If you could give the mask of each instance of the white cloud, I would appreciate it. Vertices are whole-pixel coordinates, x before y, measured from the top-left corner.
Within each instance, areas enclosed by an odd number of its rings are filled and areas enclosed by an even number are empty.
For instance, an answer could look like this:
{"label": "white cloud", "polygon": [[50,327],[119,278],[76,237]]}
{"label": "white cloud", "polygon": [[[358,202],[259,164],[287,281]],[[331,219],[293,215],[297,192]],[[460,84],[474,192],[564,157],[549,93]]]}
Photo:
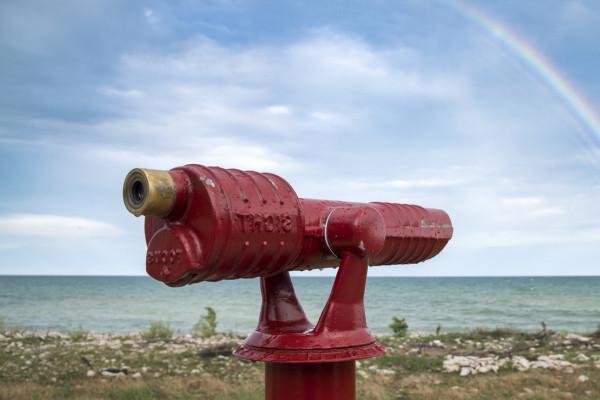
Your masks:
{"label": "white cloud", "polygon": [[136,150],[130,150],[122,147],[94,146],[88,146],[83,150],[98,161],[118,163],[130,167],[134,165],[145,167],[168,169],[185,164],[224,165],[234,165],[238,168],[268,172],[275,171],[282,173],[297,171],[302,168],[301,164],[292,158],[271,149],[269,147],[233,138],[212,138],[208,137],[189,142],[187,147],[163,148],[147,148]]}
{"label": "white cloud", "polygon": [[563,229],[553,230],[523,229],[504,230],[496,231],[480,232],[476,234],[468,234],[458,240],[458,246],[470,248],[523,247],[524,246],[547,245],[564,245],[594,243],[600,242],[600,228],[592,229],[580,229],[570,232]]}
{"label": "white cloud", "polygon": [[290,108],[284,105],[273,105],[266,107],[266,111],[273,114],[288,114],[291,112]]}
{"label": "white cloud", "polygon": [[520,196],[518,197],[501,197],[498,199],[500,203],[505,205],[512,206],[521,206],[519,207],[526,206],[524,207],[538,206],[544,202],[544,199],[540,197],[526,196]]}
{"label": "white cloud", "polygon": [[[159,52],[131,53],[123,57],[112,82],[100,86],[98,90],[109,98],[120,109],[119,116],[102,120],[89,125],[42,122],[43,129],[70,134],[80,140],[85,137],[96,139],[87,145],[78,143],[78,147],[95,156],[127,165],[145,163],[163,168],[189,163],[202,163],[285,173],[318,167],[308,160],[320,147],[334,151],[338,143],[345,143],[348,135],[362,135],[377,123],[379,108],[375,105],[364,107],[368,99],[402,99],[421,102],[433,101],[452,102],[464,95],[467,90],[464,79],[425,69],[415,61],[416,50],[399,46],[393,49],[376,48],[359,38],[322,30],[294,43],[285,45],[239,47],[223,45],[205,38],[196,38],[168,53]],[[437,182],[424,180],[415,184],[420,187],[437,186]],[[323,141],[326,137],[339,142],[326,145]],[[404,186],[408,183],[398,181],[389,185]],[[145,10],[146,17],[153,17],[152,10]]]}
{"label": "white cloud", "polygon": [[100,89],[101,93],[109,96],[124,97],[137,97],[142,96],[142,94],[139,90],[131,89],[121,89],[110,87],[105,87]]}
{"label": "white cloud", "polygon": [[0,244],[0,251],[5,250],[11,250],[20,248],[21,246],[17,243],[12,242],[8,243],[3,242],[1,243]]}
{"label": "white cloud", "polygon": [[85,218],[53,215],[27,214],[12,214],[0,216],[0,234],[10,237],[41,237],[51,239],[71,238],[76,239],[89,237],[108,236],[113,236],[121,233],[120,229],[111,225],[106,223]]}
{"label": "white cloud", "polygon": [[150,24],[156,24],[160,22],[160,20],[158,16],[154,10],[147,8],[143,10],[143,15],[146,21]]}
{"label": "white cloud", "polygon": [[[131,96],[128,91],[124,91],[122,106],[128,118],[134,118],[138,123],[163,128],[188,127],[183,131],[173,129],[168,133],[178,138],[206,136],[251,136],[254,132],[258,136],[297,137],[307,134],[313,136],[329,132],[340,133],[346,127],[354,127],[366,114],[357,111],[365,101],[374,97],[403,99],[433,99],[437,101],[452,101],[463,96],[466,90],[464,80],[439,72],[427,71],[414,64],[414,51],[400,48],[393,51],[376,49],[360,39],[325,31],[321,31],[305,39],[285,46],[264,46],[246,47],[224,46],[205,38],[192,39],[179,51],[168,53],[137,53],[124,56],[115,83],[110,87],[135,87],[135,93],[142,92],[145,96]],[[142,131],[147,138],[156,129]],[[122,93],[111,88],[110,93]]]}
{"label": "white cloud", "polygon": [[431,178],[426,179],[406,180],[394,180],[382,183],[382,186],[387,186],[397,188],[407,189],[416,188],[442,188],[459,185],[465,183],[465,180],[455,179]]}

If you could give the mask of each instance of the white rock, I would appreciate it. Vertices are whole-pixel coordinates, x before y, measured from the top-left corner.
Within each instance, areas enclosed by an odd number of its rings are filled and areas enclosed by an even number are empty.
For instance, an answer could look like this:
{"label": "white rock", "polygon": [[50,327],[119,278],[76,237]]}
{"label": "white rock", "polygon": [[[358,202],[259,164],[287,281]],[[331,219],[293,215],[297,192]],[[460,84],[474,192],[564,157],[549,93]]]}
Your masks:
{"label": "white rock", "polygon": [[529,369],[531,364],[527,359],[521,356],[513,356],[512,359],[512,363],[515,368],[520,371],[524,371]]}
{"label": "white rock", "polygon": [[142,376],[143,375],[139,372],[135,372],[132,376],[132,378],[137,379],[141,378]]}
{"label": "white rock", "polygon": [[582,353],[579,353],[575,358],[576,361],[583,362],[589,361],[590,359],[589,357]]}
{"label": "white rock", "polygon": [[585,375],[581,375],[578,377],[578,381],[582,383],[587,382],[589,379],[589,377]]}
{"label": "white rock", "polygon": [[91,377],[90,378],[95,376],[96,374],[96,372],[92,370],[88,370],[86,374],[87,377]]}
{"label": "white rock", "polygon": [[587,343],[591,341],[591,339],[587,337],[579,335],[573,334],[567,334],[566,339],[572,341],[582,343]]}
{"label": "white rock", "polygon": [[395,371],[390,369],[382,369],[377,372],[382,375],[387,375],[387,376],[391,375],[395,375]]}
{"label": "white rock", "polygon": [[120,378],[125,376],[126,375],[122,372],[115,373],[108,371],[102,371],[101,374],[103,377],[116,378]]}
{"label": "white rock", "polygon": [[121,378],[126,376],[127,374],[127,369],[106,368],[100,371],[100,373],[103,377],[116,378]]}
{"label": "white rock", "polygon": [[462,367],[460,371],[459,376],[464,377],[464,376],[468,376],[471,372],[471,369],[467,367]]}

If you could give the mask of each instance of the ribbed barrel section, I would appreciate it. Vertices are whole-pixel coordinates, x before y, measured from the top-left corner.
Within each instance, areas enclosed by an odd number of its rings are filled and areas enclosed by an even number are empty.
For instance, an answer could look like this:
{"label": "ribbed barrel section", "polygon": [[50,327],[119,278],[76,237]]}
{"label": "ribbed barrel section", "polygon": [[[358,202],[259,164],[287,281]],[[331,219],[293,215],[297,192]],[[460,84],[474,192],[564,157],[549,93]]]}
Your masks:
{"label": "ribbed barrel section", "polygon": [[416,205],[411,205],[388,203],[374,202],[369,204],[380,212],[386,224],[386,239],[382,251],[370,260],[371,265],[409,264],[421,262],[433,257],[441,251],[452,237],[453,230],[449,216],[442,210],[424,208]]}

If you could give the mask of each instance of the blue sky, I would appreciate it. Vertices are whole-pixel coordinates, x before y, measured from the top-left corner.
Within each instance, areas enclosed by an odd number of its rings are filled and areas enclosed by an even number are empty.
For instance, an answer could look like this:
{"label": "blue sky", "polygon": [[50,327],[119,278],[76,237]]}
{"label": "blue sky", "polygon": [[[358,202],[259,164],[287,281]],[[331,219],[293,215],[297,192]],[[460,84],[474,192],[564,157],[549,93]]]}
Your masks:
{"label": "blue sky", "polygon": [[[453,1],[293,2],[229,1],[102,1],[49,2],[3,1],[0,5],[0,178],[0,274],[144,274],[143,220],[131,217],[122,206],[121,187],[124,176],[133,167],[167,168],[192,163],[275,172],[289,181],[300,196],[343,200],[404,202],[445,209],[453,219],[456,236],[440,256],[422,265],[371,268],[372,275],[598,275],[600,254],[600,134],[585,126],[546,80],[518,54],[461,12],[461,3]],[[600,113],[600,2],[580,0],[546,0],[542,2],[505,1],[499,2],[472,1],[465,4],[499,22],[542,54],[586,100],[595,114]]]}

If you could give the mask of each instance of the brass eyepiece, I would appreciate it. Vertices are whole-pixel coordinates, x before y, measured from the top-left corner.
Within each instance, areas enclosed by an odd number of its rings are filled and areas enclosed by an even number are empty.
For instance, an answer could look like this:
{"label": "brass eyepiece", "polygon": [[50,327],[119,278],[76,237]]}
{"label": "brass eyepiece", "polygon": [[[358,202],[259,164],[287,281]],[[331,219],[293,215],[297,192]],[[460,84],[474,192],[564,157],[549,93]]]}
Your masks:
{"label": "brass eyepiece", "polygon": [[130,171],[125,179],[123,187],[123,197],[124,203],[129,212],[136,216],[145,215],[150,215],[164,217],[170,213],[175,203],[176,197],[176,190],[175,183],[168,171],[145,169],[137,168]]}

